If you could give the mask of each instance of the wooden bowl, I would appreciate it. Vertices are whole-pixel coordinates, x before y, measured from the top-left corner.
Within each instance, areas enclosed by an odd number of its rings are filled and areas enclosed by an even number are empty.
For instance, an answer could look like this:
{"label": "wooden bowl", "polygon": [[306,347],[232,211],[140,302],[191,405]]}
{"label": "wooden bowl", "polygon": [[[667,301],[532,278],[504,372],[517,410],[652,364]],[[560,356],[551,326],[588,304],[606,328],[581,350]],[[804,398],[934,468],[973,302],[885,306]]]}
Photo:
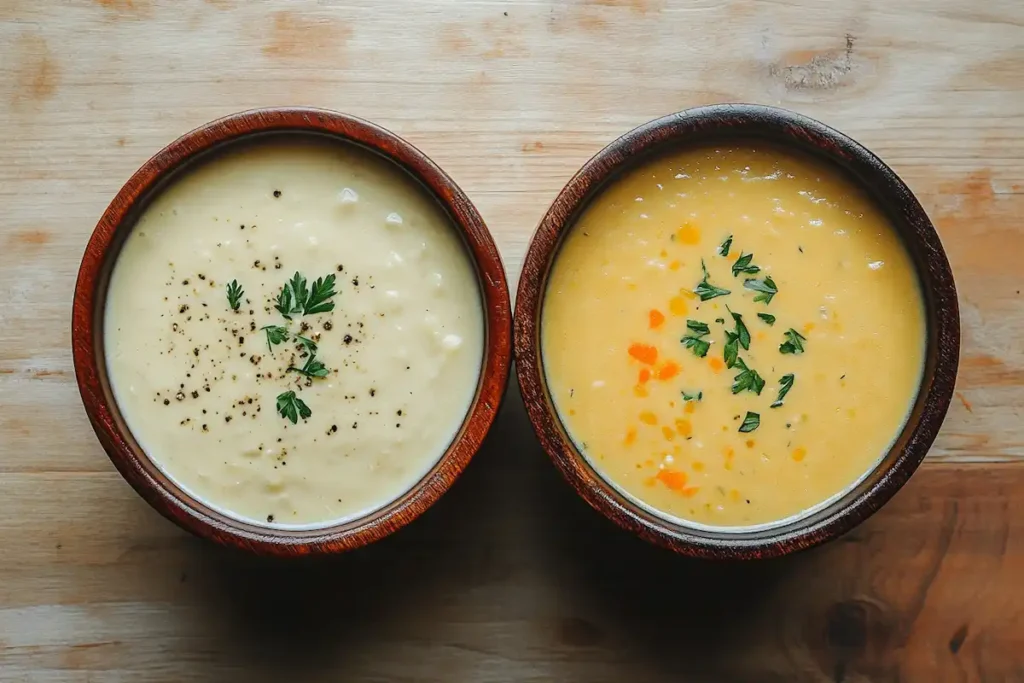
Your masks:
{"label": "wooden bowl", "polygon": [[[340,552],[362,546],[392,533],[424,512],[450,487],[476,453],[495,418],[507,384],[511,353],[511,306],[506,279],[497,248],[480,215],[456,183],[414,146],[372,123],[342,114],[309,108],[284,108],[247,111],[214,121],[184,135],[153,156],[125,184],[100,218],[82,259],[73,302],[72,339],[75,368],[81,396],[95,432],[116,468],[146,501],[167,518],[196,535],[259,554],[291,556]],[[123,243],[146,204],[172,176],[224,146],[259,136],[291,132],[316,134],[360,145],[388,158],[415,178],[433,194],[461,233],[476,269],[486,313],[484,355],[476,394],[460,430],[437,464],[409,491],[385,507],[356,520],[311,530],[283,530],[246,523],[225,516],[185,493],[147,457],[127,427],[114,400],[106,372],[103,333],[104,304],[111,270]]]}
{"label": "wooden bowl", "polygon": [[[836,538],[873,514],[900,489],[920,464],[937,434],[952,397],[957,369],[960,338],[957,298],[951,270],[939,239],[923,208],[900,178],[876,156],[845,135],[814,120],[786,110],[757,105],[729,104],[690,109],[649,122],[621,136],[588,161],[561,191],[538,226],[527,253],[520,278],[514,318],[514,347],[518,378],[529,417],[546,451],[575,490],[592,506],[615,523],[649,541],[689,556],[724,559],[748,559],[780,556]],[[549,395],[541,354],[540,321],[548,277],[563,239],[588,201],[624,171],[656,152],[675,146],[751,138],[798,149],[839,167],[874,198],[900,234],[916,268],[925,302],[927,333],[926,363],[917,400],[906,425],[891,449],[871,473],[843,497],[808,516],[768,529],[735,532],[701,529],[671,522],[648,512],[618,492],[589,465],[568,436]]]}

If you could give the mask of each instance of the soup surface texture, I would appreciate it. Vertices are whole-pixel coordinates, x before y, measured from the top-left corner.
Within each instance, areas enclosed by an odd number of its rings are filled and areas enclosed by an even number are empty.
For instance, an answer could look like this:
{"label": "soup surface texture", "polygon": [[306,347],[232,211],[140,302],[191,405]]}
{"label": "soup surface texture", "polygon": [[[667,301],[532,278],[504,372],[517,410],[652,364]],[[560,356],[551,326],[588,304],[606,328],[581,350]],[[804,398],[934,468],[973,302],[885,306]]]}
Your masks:
{"label": "soup surface texture", "polygon": [[105,315],[105,353],[115,397],[130,430],[151,459],[178,485],[227,515],[262,524],[315,526],[361,515],[388,503],[412,487],[439,459],[462,424],[476,389],[484,350],[481,293],[467,252],[451,221],[424,188],[391,163],[357,146],[289,135],[227,151],[176,179],[152,201],[129,236],[112,272]]}
{"label": "soup surface texture", "polygon": [[641,163],[605,189],[590,203],[564,240],[549,280],[542,315],[542,349],[546,378],[564,426],[587,459],[608,482],[663,516],[696,524],[734,528],[768,524],[796,516],[843,492],[873,468],[896,437],[916,397],[922,371],[925,335],[924,314],[916,273],[897,235],[874,203],[838,171],[809,158],[763,145],[685,149]]}

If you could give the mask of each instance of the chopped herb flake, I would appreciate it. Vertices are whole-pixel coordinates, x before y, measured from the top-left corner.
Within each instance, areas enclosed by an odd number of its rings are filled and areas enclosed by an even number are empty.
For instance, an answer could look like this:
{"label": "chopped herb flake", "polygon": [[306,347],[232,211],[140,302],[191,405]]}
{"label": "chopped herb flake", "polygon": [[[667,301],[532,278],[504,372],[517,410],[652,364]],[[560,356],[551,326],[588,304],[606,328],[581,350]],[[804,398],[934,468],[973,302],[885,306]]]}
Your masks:
{"label": "chopped herb flake", "polygon": [[763,321],[770,326],[774,325],[776,318],[774,315],[763,313],[758,313],[757,316]]}
{"label": "chopped herb flake", "polygon": [[768,305],[774,296],[779,292],[772,278],[769,276],[762,280],[749,278],[744,281],[744,288],[760,293],[754,297],[754,302],[763,302]]}
{"label": "chopped herb flake", "polygon": [[230,308],[234,311],[238,311],[240,307],[241,299],[244,294],[244,290],[237,282],[237,280],[232,280],[232,282],[228,284],[226,289],[227,297]]}
{"label": "chopped herb flake", "polygon": [[794,329],[791,328],[784,333],[787,341],[780,344],[779,351],[783,354],[800,354],[804,353],[804,348],[803,343],[807,339]]}
{"label": "chopped herb flake", "polygon": [[751,264],[753,254],[746,254],[742,253],[732,267],[732,272],[735,278],[741,273],[750,274],[755,274],[761,271],[758,266]]}
{"label": "chopped herb flake", "polygon": [[742,433],[748,433],[757,429],[760,424],[760,414],[748,411],[738,431]]}
{"label": "chopped herb flake", "polygon": [[727,257],[729,254],[733,239],[733,235],[729,235],[723,243],[718,247],[717,251],[720,256]]}
{"label": "chopped herb flake", "polygon": [[694,288],[693,292],[699,296],[702,302],[718,297],[727,295],[732,292],[726,289],[720,288],[708,282],[708,272],[702,259],[703,280]]}
{"label": "chopped herb flake", "polygon": [[784,399],[791,389],[795,380],[795,374],[785,374],[780,379],[780,386],[777,399],[769,406],[772,408],[782,407]]}

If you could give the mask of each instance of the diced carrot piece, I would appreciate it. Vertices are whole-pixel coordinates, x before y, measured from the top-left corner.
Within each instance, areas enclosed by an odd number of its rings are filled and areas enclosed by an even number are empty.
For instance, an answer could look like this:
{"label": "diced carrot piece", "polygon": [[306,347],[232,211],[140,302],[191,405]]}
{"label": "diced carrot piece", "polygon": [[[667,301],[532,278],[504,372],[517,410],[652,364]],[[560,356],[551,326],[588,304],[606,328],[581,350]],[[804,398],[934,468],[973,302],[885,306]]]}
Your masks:
{"label": "diced carrot piece", "polygon": [[642,411],[639,416],[640,421],[648,425],[657,425],[657,417],[653,412],[649,411]]}
{"label": "diced carrot piece", "polygon": [[692,435],[692,425],[690,421],[686,419],[679,418],[675,420],[675,427],[679,434],[685,437]]}
{"label": "diced carrot piece", "polygon": [[677,375],[680,369],[678,364],[672,361],[667,361],[658,371],[658,380],[667,380]]}
{"label": "diced carrot piece", "polygon": [[644,367],[639,370],[638,377],[638,383],[642,385],[646,383],[650,380],[651,376],[651,372],[649,368]]}
{"label": "diced carrot piece", "polygon": [[665,316],[661,312],[656,309],[652,309],[649,313],[649,325],[650,329],[655,329],[659,327],[663,324],[665,320]]}
{"label": "diced carrot piece", "polygon": [[723,360],[717,356],[713,356],[708,358],[708,364],[712,371],[716,373],[721,372],[725,368],[725,364]]}
{"label": "diced carrot piece", "polygon": [[797,462],[802,461],[806,456],[807,452],[805,448],[802,447],[798,447],[792,451],[792,459]]}
{"label": "diced carrot piece", "polygon": [[701,236],[699,228],[688,222],[687,222],[675,233],[678,241],[684,244],[691,245],[695,245],[700,242]]}
{"label": "diced carrot piece", "polygon": [[681,262],[677,260],[673,260],[675,261],[670,262],[669,266],[668,266],[670,270],[674,271],[678,270],[681,266]]}
{"label": "diced carrot piece", "polygon": [[685,488],[687,481],[687,477],[685,473],[679,471],[669,470],[660,470],[656,476],[658,480],[662,481],[669,489],[679,491]]}
{"label": "diced carrot piece", "polygon": [[636,441],[637,435],[637,429],[634,427],[629,427],[625,436],[624,441],[625,445],[630,445]]}
{"label": "diced carrot piece", "polygon": [[696,405],[696,401],[687,401],[684,407],[684,412],[691,414],[695,411]]}
{"label": "diced carrot piece", "polygon": [[685,497],[692,497],[701,489],[698,487],[686,487],[679,492]]}
{"label": "diced carrot piece", "polygon": [[658,350],[653,346],[640,343],[632,343],[628,350],[629,355],[642,363],[649,365],[654,365],[658,357]]}
{"label": "diced carrot piece", "polygon": [[667,426],[663,426],[662,431],[663,435],[666,440],[670,441],[674,440],[675,436],[675,432],[671,428]]}

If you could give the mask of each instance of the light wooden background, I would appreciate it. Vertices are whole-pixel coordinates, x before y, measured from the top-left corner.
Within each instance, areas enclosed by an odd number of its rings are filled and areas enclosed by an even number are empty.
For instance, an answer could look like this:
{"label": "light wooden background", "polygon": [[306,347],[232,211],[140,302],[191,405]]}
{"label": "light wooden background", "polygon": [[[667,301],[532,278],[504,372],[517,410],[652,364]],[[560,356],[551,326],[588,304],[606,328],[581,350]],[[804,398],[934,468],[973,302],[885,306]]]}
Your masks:
{"label": "light wooden background", "polygon": [[[0,0],[0,682],[294,681],[710,681],[1024,681],[1024,4],[1018,0],[686,0],[387,0]],[[888,161],[918,194],[936,223],[953,264],[961,299],[965,339],[956,398],[929,462],[883,512],[836,544],[800,556],[758,565],[722,566],[686,561],[626,537],[576,499],[540,451],[513,389],[485,449],[449,495],[414,525],[374,547],[326,562],[297,565],[253,561],[191,539],[151,511],[118,476],[99,447],[80,407],[69,349],[70,302],[78,263],[91,228],[116,190],[149,155],[186,130],[226,113],[256,106],[298,104],[328,107],[370,118],[414,142],[450,173],[476,202],[498,241],[514,284],[530,232],[555,193],[582,162],[618,134],[651,118],[690,106],[721,101],[753,101],[795,108],[854,135]]]}

